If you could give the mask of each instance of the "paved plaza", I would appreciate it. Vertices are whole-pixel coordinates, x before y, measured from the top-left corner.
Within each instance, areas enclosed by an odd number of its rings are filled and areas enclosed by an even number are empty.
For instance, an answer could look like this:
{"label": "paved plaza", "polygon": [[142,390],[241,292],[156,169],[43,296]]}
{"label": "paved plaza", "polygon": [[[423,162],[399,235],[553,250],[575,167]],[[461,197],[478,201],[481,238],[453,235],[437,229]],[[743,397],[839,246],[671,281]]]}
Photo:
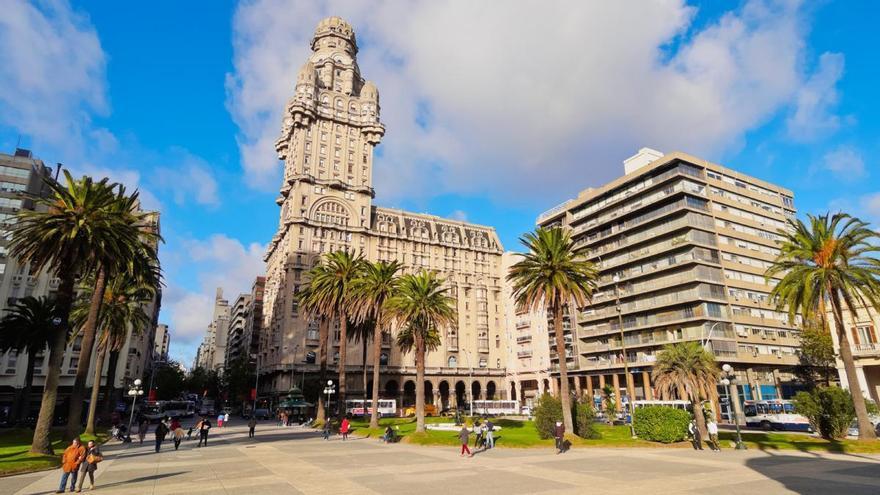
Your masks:
{"label": "paved plaza", "polygon": [[[814,454],[799,452],[725,451],[718,453],[677,448],[661,449],[578,449],[559,455],[548,449],[494,449],[469,459],[459,457],[457,448],[423,447],[401,444],[385,445],[375,439],[321,440],[320,433],[295,427],[282,428],[269,424],[259,425],[256,439],[248,439],[246,428],[240,422],[223,429],[213,428],[208,448],[195,448],[196,440],[185,441],[176,453],[167,441],[160,454],[155,454],[152,432],[143,445],[126,446],[114,441],[104,447],[106,458],[97,473],[95,494],[249,494],[452,494],[471,493],[509,495],[538,493],[549,494],[691,493],[696,494],[850,494],[880,494],[880,456]],[[56,491],[60,470],[0,478],[0,494],[42,494]]]}

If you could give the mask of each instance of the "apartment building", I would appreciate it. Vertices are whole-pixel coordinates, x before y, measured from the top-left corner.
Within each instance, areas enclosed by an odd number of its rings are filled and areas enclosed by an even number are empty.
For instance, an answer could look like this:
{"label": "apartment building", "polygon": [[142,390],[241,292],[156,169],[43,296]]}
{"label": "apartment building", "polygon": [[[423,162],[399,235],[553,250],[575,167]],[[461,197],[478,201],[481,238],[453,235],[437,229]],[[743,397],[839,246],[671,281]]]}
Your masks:
{"label": "apartment building", "polygon": [[218,287],[216,290],[211,322],[208,324],[205,336],[197,354],[196,366],[207,369],[222,370],[225,364],[226,352],[230,327],[231,309],[228,300],[223,298],[223,289]]}
{"label": "apartment building", "polygon": [[[517,400],[524,405],[531,405],[532,401],[545,392],[553,391],[550,376],[550,348],[556,344],[549,340],[547,312],[543,309],[538,311],[520,311],[515,303],[512,284],[505,277],[502,281],[502,293],[505,303],[505,328],[504,333],[508,348],[507,369],[507,378],[510,392],[509,399]],[[509,273],[510,268],[522,258],[521,254],[513,252],[505,252],[502,256],[502,269],[504,274]]]}
{"label": "apartment building", "polygon": [[[578,196],[542,214],[536,222],[542,226],[563,226],[571,230],[574,241],[600,269],[599,287],[587,307],[570,309],[563,322],[567,349],[565,359],[572,373],[574,390],[593,396],[608,383],[623,397],[654,398],[649,374],[658,351],[666,343],[689,341],[703,342],[722,363],[730,363],[736,371],[741,397],[755,399],[788,396],[792,391],[790,369],[797,361],[798,321],[789,321],[787,314],[776,311],[768,299],[775,280],[765,281],[764,272],[778,253],[779,232],[795,214],[792,191],[683,153],[664,154],[647,148],[625,161],[623,176],[601,187],[582,191]],[[551,347],[550,354],[553,370],[558,370],[559,357]]]}
{"label": "apartment building", "polygon": [[170,336],[168,326],[165,324],[160,324],[156,326],[154,346],[154,360],[167,360],[168,353],[170,345]]}
{"label": "apartment building", "polygon": [[[843,320],[856,368],[856,372],[862,395],[880,405],[880,342],[877,331],[880,320],[880,313],[872,309],[868,310],[865,306],[857,304],[855,315],[846,308],[843,312]],[[839,356],[840,343],[837,337],[836,326],[833,316],[829,312],[828,319],[832,329],[831,333],[835,348],[835,353]],[[847,375],[842,362],[838,357],[836,364],[842,386],[848,387]]]}
{"label": "apartment building", "polygon": [[238,296],[231,307],[227,343],[225,351],[225,363],[230,363],[242,357],[248,358],[248,351],[250,347],[250,343],[245,343],[245,330],[247,322],[250,318],[252,301],[250,293],[243,293]]}
{"label": "apartment building", "polygon": [[[297,75],[294,92],[286,106],[276,150],[284,165],[284,177],[277,202],[280,207],[279,227],[266,252],[266,280],[261,347],[261,396],[282,396],[304,374],[315,380],[318,367],[314,360],[319,347],[318,324],[298,309],[296,295],[306,281],[306,272],[323,254],[336,250],[352,250],[371,260],[399,260],[408,274],[423,269],[439,271],[456,300],[459,317],[455,325],[442,329],[442,346],[427,355],[425,400],[448,408],[467,397],[506,397],[505,383],[507,351],[502,326],[504,302],[501,295],[501,244],[493,228],[433,216],[375,206],[372,179],[374,151],[386,131],[380,120],[379,92],[374,83],[363,79],[356,58],[358,48],[352,26],[337,16],[320,21],[311,43],[312,53]],[[404,356],[392,343],[390,335],[384,335],[381,361],[382,377],[378,386],[383,397],[400,398],[403,403],[415,402],[415,370],[412,352]],[[361,344],[350,344],[346,365],[351,371],[347,391],[359,395],[363,386],[358,374],[364,361]],[[338,325],[331,329],[330,374],[336,369],[339,343]]]}

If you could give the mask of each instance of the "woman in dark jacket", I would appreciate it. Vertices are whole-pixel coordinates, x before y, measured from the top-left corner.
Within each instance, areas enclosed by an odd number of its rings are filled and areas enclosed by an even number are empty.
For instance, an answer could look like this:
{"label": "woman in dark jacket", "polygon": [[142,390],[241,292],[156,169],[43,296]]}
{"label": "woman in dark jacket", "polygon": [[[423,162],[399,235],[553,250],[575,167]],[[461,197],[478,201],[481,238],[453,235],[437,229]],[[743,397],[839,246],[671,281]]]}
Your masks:
{"label": "woman in dark jacket", "polygon": [[76,492],[81,492],[86,475],[88,475],[90,482],[90,490],[94,490],[94,473],[98,465],[103,459],[100,449],[94,441],[89,441],[87,445],[85,458],[80,467],[81,472],[77,484]]}
{"label": "woman in dark jacket", "polygon": [[168,429],[164,422],[160,421],[156,428],[155,433],[156,442],[155,449],[156,453],[160,452],[161,445],[165,438],[169,430]]}

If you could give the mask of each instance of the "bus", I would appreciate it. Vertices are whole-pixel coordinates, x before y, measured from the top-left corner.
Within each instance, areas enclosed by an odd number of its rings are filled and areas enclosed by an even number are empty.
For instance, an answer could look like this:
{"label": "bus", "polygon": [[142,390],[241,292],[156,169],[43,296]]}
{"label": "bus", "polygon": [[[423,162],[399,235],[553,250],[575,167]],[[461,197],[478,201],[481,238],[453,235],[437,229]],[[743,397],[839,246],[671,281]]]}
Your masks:
{"label": "bus", "polygon": [[655,406],[668,407],[690,411],[691,405],[689,401],[681,400],[637,400],[632,402],[635,409],[642,407]]}
{"label": "bus", "polygon": [[[396,416],[397,412],[396,401],[387,399],[378,399],[378,410],[380,417],[391,417]],[[346,412],[351,415],[356,416],[360,416],[364,415],[364,400],[346,400]],[[367,400],[366,415],[372,415],[372,400]]]}
{"label": "bus", "polygon": [[176,417],[185,418],[192,417],[195,413],[195,406],[193,401],[158,401],[148,403],[142,410],[143,416],[148,420],[152,422],[158,421],[170,417]]}
{"label": "bus", "polygon": [[474,414],[495,416],[504,415],[519,415],[521,413],[518,401],[512,400],[473,400],[473,408]]}
{"label": "bus", "polygon": [[745,419],[746,426],[760,428],[766,430],[786,430],[812,432],[812,428],[807,418],[794,412],[794,402],[787,400],[772,399],[774,400],[744,400],[743,412]]}

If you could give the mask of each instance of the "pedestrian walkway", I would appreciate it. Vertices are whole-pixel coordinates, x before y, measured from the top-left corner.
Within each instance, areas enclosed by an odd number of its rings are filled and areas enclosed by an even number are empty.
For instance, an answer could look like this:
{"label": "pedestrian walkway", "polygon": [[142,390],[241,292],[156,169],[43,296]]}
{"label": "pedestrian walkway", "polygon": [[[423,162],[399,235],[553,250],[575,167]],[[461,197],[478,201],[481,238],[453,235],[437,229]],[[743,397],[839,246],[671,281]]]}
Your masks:
{"label": "pedestrian walkway", "polygon": [[[138,445],[107,444],[103,449],[107,458],[96,473],[96,493],[112,495],[289,494],[458,494],[466,492],[506,495],[539,493],[554,494],[612,494],[645,492],[652,495],[680,493],[701,494],[810,494],[843,493],[853,495],[880,493],[880,456],[748,451],[697,452],[687,449],[575,449],[558,456],[550,449],[493,449],[470,458],[459,457],[459,447],[423,447],[404,444],[384,444],[375,439],[351,438],[346,443],[337,438],[323,442],[320,432],[293,427],[282,428],[269,423],[258,425],[256,439],[248,439],[246,423],[236,420],[225,429],[213,428],[208,448],[196,448],[196,440],[185,441],[176,453],[169,441],[158,455],[153,452],[153,441]],[[0,494],[45,494],[58,489],[58,471],[0,478]]]}

